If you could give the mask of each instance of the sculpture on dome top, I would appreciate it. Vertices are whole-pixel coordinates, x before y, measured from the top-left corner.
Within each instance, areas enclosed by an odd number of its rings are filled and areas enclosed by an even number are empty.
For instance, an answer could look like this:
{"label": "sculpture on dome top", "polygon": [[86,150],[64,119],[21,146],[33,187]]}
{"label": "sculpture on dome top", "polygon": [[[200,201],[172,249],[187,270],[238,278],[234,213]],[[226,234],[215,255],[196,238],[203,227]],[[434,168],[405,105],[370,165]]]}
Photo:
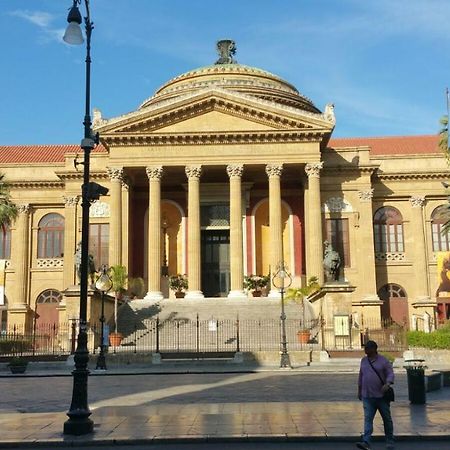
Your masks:
{"label": "sculpture on dome top", "polygon": [[218,54],[219,54],[219,59],[214,64],[237,64],[237,61],[233,57],[236,52],[236,43],[232,40],[219,40],[216,45]]}

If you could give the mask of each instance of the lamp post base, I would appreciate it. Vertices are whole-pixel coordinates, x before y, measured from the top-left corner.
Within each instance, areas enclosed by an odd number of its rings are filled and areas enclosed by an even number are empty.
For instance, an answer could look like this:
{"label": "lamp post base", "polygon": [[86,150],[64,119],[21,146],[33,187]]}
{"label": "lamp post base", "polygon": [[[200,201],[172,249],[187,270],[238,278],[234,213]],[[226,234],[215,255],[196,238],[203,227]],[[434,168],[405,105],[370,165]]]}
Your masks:
{"label": "lamp post base", "polygon": [[96,367],[95,370],[107,370],[106,363],[106,358],[104,353],[103,346],[102,348],[97,359]]}
{"label": "lamp post base", "polygon": [[73,435],[83,435],[88,434],[93,432],[94,423],[89,417],[85,417],[85,413],[82,413],[82,417],[77,418],[73,417],[69,418],[64,424],[63,431],[64,434]]}
{"label": "lamp post base", "polygon": [[286,352],[287,353],[282,352],[281,354],[280,363],[280,368],[292,369],[292,366],[291,366],[289,354]]}

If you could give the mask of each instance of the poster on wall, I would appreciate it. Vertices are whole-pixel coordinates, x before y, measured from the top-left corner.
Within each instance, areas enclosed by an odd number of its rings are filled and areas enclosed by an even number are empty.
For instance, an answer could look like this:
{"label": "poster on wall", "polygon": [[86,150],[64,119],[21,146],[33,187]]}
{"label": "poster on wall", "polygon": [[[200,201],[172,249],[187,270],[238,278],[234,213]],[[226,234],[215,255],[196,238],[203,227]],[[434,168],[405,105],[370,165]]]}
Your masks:
{"label": "poster on wall", "polygon": [[436,293],[436,297],[450,297],[450,252],[437,252],[436,256],[437,258],[437,273],[438,277],[437,282],[438,287]]}
{"label": "poster on wall", "polygon": [[5,286],[5,276],[6,260],[0,260],[0,306],[4,306],[5,304],[4,288]]}

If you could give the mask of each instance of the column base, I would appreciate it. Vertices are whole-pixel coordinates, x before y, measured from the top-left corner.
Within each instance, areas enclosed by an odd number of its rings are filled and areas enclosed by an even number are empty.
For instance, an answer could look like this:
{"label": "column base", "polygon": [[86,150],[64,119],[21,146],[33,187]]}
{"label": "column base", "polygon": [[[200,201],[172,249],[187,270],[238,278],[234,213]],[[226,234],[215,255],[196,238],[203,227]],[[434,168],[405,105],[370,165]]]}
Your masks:
{"label": "column base", "polygon": [[145,295],[144,300],[158,301],[163,299],[164,298],[162,292],[158,291],[150,291]]}
{"label": "column base", "polygon": [[185,299],[197,299],[204,298],[203,292],[199,290],[197,291],[188,291],[186,294]]}
{"label": "column base", "polygon": [[233,290],[231,291],[230,291],[227,297],[231,299],[247,299],[247,295],[241,290]]}

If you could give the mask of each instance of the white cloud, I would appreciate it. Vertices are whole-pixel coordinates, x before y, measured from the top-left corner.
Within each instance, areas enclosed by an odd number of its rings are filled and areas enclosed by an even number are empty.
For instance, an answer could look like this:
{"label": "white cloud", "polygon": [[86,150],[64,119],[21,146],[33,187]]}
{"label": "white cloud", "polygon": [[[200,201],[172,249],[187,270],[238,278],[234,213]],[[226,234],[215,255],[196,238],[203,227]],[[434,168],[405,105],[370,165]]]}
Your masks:
{"label": "white cloud", "polygon": [[40,11],[20,10],[16,10],[9,13],[12,16],[18,17],[37,26],[41,31],[44,35],[43,42],[53,41],[57,41],[61,42],[64,33],[64,29],[55,28],[51,26],[51,24],[55,18],[55,16],[49,13]]}

